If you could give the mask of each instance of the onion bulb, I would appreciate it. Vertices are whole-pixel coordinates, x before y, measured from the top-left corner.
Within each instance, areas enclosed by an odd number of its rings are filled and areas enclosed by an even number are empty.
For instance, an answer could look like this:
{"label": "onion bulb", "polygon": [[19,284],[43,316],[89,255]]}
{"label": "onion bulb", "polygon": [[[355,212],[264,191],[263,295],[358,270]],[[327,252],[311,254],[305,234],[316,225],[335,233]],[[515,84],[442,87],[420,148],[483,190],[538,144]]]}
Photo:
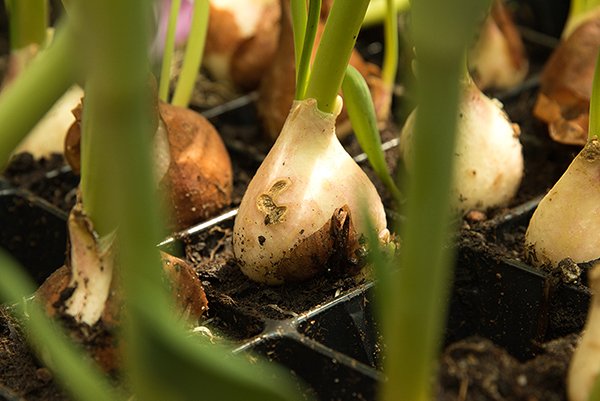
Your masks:
{"label": "onion bulb", "polygon": [[155,137],[155,168],[160,168],[161,164],[165,167],[163,176],[157,171],[159,192],[167,194],[167,201],[172,214],[174,228],[181,229],[210,218],[230,204],[233,187],[233,173],[230,158],[219,134],[209,121],[199,114],[188,109],[162,103],[159,108],[160,114],[160,124],[164,124],[166,139],[162,143],[168,142],[168,158],[164,156],[167,151],[160,141],[160,128]]}
{"label": "onion bulb", "polygon": [[[118,340],[113,334],[120,324],[123,295],[118,284],[115,254],[115,232],[100,238],[94,230],[92,222],[84,213],[80,201],[71,211],[68,219],[69,243],[66,264],[51,275],[40,287],[36,294],[49,316],[67,317],[76,324],[68,326],[72,329],[72,336],[88,350],[104,370],[110,372],[116,371],[120,365]],[[192,267],[186,262],[165,253],[161,253],[163,270],[169,283],[178,310],[177,314],[180,319],[195,325],[208,307],[206,297],[201,284]]]}
{"label": "onion bulb", "polygon": [[[158,106],[159,117],[158,126],[154,138],[154,165],[157,187],[166,203],[172,217],[171,228],[176,230],[183,229],[213,216],[230,203],[233,186],[233,173],[230,158],[220,136],[212,124],[201,115],[189,109],[162,103]],[[79,152],[81,135],[80,127],[82,114],[81,108],[79,107],[72,111],[76,118],[67,135],[65,142],[65,157],[76,172],[80,169],[80,156]]]}
{"label": "onion bulb", "polygon": [[280,8],[277,0],[210,0],[210,15],[203,61],[204,67],[217,79],[234,83],[236,87],[246,90],[250,90],[257,87],[267,66],[271,63],[276,48],[279,28]]}
{"label": "onion bulb", "polygon": [[588,276],[592,293],[592,298],[588,313],[587,321],[584,328],[582,337],[572,357],[567,377],[567,388],[569,401],[586,401],[591,399],[590,394],[600,372],[600,265],[596,264],[593,269],[589,271]]}
{"label": "onion bulb", "polygon": [[68,130],[74,120],[71,110],[77,106],[83,96],[83,91],[79,86],[74,85],[64,94],[25,137],[17,147],[13,153],[29,152],[36,158],[46,157],[53,153],[63,153],[65,137]]}
{"label": "onion bulb", "polygon": [[[451,190],[451,208],[455,213],[462,214],[474,209],[484,210],[493,207],[506,205],[514,197],[523,176],[523,159],[519,137],[520,130],[517,125],[510,122],[500,103],[487,97],[468,78],[462,82],[462,100],[459,107],[457,137],[454,155],[454,178]],[[412,170],[415,116],[418,108],[408,118],[401,132],[400,143],[401,154],[408,172]]]}
{"label": "onion bulb", "polygon": [[574,159],[562,176],[540,202],[531,219],[525,236],[525,248],[532,265],[556,267],[564,259],[569,258],[576,263],[592,261],[600,257],[600,238],[597,234],[597,229],[600,225],[600,186],[598,180],[600,176],[600,142],[596,139],[591,139]]}
{"label": "onion bulb", "polygon": [[285,124],[275,143],[250,183],[240,205],[234,226],[233,241],[233,250],[243,273],[254,281],[273,285],[308,279],[323,270],[332,258],[341,256],[346,261],[356,261],[361,243],[361,238],[368,230],[367,218],[377,231],[381,240],[387,240],[389,233],[386,227],[386,217],[381,200],[375,188],[366,175],[342,147],[335,134],[335,120],[341,109],[341,100],[338,96],[338,109],[332,114],[321,112],[317,107],[316,100],[310,99],[294,102]]}
{"label": "onion bulb", "polygon": [[516,86],[524,80],[529,68],[529,63],[525,53],[524,45],[519,32],[502,0],[494,0],[490,13],[482,25],[477,42],[474,47],[470,49],[468,57],[469,70],[477,86],[483,90],[490,88],[499,89],[506,89]]}

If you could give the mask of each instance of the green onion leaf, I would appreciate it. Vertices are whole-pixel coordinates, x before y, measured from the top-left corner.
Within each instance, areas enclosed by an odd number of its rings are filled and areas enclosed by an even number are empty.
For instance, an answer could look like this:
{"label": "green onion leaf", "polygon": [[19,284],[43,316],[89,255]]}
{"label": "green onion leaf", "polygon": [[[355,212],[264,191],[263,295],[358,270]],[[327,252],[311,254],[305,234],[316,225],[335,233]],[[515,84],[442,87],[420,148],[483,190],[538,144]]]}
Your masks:
{"label": "green onion leaf", "polygon": [[351,123],[357,139],[361,147],[366,154],[371,165],[378,176],[392,194],[397,204],[400,204],[401,194],[392,177],[387,167],[384,153],[381,146],[381,140],[377,124],[374,106],[368,86],[361,74],[353,67],[348,65],[342,86],[345,103]]}

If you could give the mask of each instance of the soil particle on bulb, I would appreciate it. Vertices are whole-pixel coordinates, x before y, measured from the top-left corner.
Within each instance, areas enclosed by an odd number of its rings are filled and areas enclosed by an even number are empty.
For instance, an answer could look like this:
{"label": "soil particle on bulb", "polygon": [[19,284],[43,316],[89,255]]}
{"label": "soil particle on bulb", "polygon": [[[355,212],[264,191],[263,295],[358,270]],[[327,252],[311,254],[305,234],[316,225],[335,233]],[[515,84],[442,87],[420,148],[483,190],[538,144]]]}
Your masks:
{"label": "soil particle on bulb", "polygon": [[586,161],[591,162],[595,162],[600,156],[600,142],[597,140],[593,140],[589,142],[587,146],[582,149],[582,155]]}

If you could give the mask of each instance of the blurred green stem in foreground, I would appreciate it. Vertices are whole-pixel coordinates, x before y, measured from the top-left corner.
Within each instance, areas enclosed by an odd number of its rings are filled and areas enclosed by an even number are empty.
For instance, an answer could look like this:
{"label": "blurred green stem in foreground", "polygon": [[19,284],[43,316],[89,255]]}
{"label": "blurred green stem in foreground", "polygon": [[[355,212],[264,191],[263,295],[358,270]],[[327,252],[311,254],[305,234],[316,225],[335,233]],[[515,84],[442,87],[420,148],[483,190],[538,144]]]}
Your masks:
{"label": "blurred green stem in foreground", "polygon": [[[93,50],[86,88],[95,99],[88,102],[92,109],[87,109],[89,129],[101,136],[106,145],[99,148],[97,162],[103,160],[117,167],[105,166],[106,180],[98,190],[110,192],[112,197],[108,203],[98,204],[100,214],[110,221],[118,222],[118,240],[120,274],[126,309],[125,317],[126,372],[136,399],[147,401],[206,399],[232,400],[295,400],[299,398],[297,388],[283,372],[258,360],[253,366],[240,356],[232,355],[229,349],[204,343],[203,339],[191,336],[174,317],[172,297],[166,288],[156,244],[162,231],[159,206],[152,171],[152,143],[156,118],[153,114],[156,99],[152,96],[146,54],[149,36],[144,23],[150,12],[150,3],[143,0],[88,0],[83,7],[86,20],[91,20],[94,35],[89,37],[89,48]],[[102,31],[100,27],[109,25],[112,29]],[[196,3],[206,5],[204,0]]]}
{"label": "blurred green stem in foreground", "polygon": [[48,0],[5,0],[5,3],[9,19],[9,38],[11,51],[23,48],[31,44],[42,45],[46,39],[46,32],[49,20],[48,5]]}
{"label": "blurred green stem in foreground", "polygon": [[448,1],[444,0],[418,0],[411,5],[413,34],[417,57],[418,107],[416,117],[413,174],[407,178],[407,200],[404,212],[406,220],[401,229],[402,247],[394,280],[386,286],[384,305],[380,305],[387,348],[384,365],[384,372],[388,378],[383,384],[379,399],[386,401],[408,400],[415,401],[430,401],[434,399],[433,387],[435,382],[437,361],[447,311],[448,293],[451,284],[453,260],[451,238],[454,230],[449,209],[450,191],[459,99],[459,79],[463,71],[464,53],[474,34],[477,21],[481,21],[489,5],[489,1],[473,0]]}

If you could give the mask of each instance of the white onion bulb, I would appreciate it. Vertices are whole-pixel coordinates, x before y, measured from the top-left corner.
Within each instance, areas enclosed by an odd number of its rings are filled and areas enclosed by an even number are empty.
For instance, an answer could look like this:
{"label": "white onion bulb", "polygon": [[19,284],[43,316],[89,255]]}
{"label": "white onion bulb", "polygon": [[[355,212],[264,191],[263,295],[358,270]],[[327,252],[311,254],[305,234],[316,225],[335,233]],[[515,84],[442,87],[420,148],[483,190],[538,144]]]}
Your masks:
{"label": "white onion bulb", "polygon": [[[473,209],[485,210],[492,207],[506,205],[517,191],[523,175],[523,159],[520,142],[518,138],[520,131],[518,126],[510,122],[500,103],[487,97],[475,86],[471,80],[467,80],[463,85],[462,100],[460,104],[454,165],[454,180],[451,190],[451,206],[453,211],[460,214]],[[409,173],[412,169],[415,115],[419,110],[415,110],[408,118],[403,128],[400,139],[400,147],[403,160]]]}
{"label": "white onion bulb", "polygon": [[589,141],[572,162],[563,175],[541,201],[531,219],[527,230],[525,240],[527,253],[532,264],[539,266],[546,265],[557,266],[560,261],[566,258],[570,258],[577,263],[590,261],[600,257],[600,236],[596,235],[600,224],[600,183],[598,179],[600,175],[600,143],[596,138]]}
{"label": "white onion bulb", "polygon": [[28,134],[18,146],[13,153],[29,152],[36,158],[47,157],[54,153],[63,153],[64,149],[64,143],[66,134],[74,119],[72,111],[80,102],[83,95],[83,91],[79,86],[74,85],[62,96]]}
{"label": "white onion bulb", "polygon": [[340,247],[345,248],[347,258],[352,259],[359,246],[359,238],[367,232],[367,216],[371,221],[381,240],[387,239],[386,218],[381,200],[375,188],[366,175],[342,147],[335,134],[335,120],[341,109],[341,100],[339,97],[338,108],[333,114],[319,112],[315,99],[308,99],[294,103],[280,135],[249,185],[241,203],[234,227],[233,248],[243,273],[253,280],[269,284],[276,284],[307,279],[324,269],[327,261]]}

